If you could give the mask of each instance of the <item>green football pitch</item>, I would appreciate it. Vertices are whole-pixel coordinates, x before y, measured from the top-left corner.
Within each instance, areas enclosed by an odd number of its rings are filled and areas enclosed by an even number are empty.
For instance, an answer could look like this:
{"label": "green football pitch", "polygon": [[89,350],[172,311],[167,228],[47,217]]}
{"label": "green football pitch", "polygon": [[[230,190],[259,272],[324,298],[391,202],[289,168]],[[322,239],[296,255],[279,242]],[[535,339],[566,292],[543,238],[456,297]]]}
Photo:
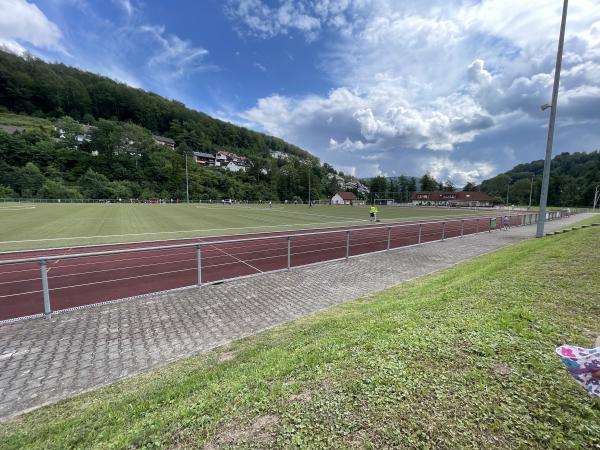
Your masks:
{"label": "green football pitch", "polygon": [[[369,224],[369,211],[367,206],[343,206],[317,205],[311,208],[306,205],[242,205],[168,204],[48,204],[2,203],[0,207],[0,251],[5,251],[109,243],[164,240],[182,238],[335,227]],[[474,216],[487,213],[483,211],[425,208],[406,208],[379,206],[379,219],[383,222],[397,222],[405,220],[434,220],[446,217]]]}

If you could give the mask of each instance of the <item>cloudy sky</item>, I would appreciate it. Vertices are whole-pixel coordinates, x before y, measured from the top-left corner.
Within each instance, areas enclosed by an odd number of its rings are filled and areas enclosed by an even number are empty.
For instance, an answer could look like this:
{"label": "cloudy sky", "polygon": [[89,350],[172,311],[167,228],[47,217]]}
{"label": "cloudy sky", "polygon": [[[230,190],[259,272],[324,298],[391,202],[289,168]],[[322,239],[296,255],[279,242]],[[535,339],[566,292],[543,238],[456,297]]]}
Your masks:
{"label": "cloudy sky", "polygon": [[[0,45],[16,53],[28,51],[47,60],[64,62],[176,99],[219,118],[273,134],[306,149],[345,172],[361,176],[431,173],[441,179],[451,178],[457,185],[490,177],[519,163],[544,157],[548,111],[541,112],[539,106],[550,101],[562,4],[562,0],[171,0],[0,0]],[[600,0],[577,0],[570,3],[554,151],[589,151],[600,148]]]}

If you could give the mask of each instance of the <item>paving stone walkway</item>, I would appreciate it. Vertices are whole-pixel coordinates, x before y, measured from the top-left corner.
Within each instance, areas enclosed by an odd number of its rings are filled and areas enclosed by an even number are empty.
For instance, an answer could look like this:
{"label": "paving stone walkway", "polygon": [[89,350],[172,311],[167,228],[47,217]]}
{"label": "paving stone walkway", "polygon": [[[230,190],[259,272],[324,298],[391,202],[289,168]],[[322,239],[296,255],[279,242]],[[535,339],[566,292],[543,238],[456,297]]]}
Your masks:
{"label": "paving stone walkway", "polygon": [[[82,309],[55,315],[51,320],[33,319],[0,325],[0,418],[5,418],[147,370],[198,352],[202,352],[314,312],[397,284],[403,281],[427,274],[534,236],[536,226],[528,226],[505,231],[496,231],[375,254],[301,268],[194,289],[190,289]],[[587,215],[582,215],[547,223],[547,232],[584,219]]]}

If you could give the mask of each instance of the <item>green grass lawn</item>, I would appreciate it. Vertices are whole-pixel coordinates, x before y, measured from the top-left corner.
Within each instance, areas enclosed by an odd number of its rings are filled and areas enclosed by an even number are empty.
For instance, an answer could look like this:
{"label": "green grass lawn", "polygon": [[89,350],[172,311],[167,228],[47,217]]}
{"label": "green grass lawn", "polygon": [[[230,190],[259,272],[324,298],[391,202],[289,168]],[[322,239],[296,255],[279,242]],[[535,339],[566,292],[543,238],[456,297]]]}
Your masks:
{"label": "green grass lawn", "polygon": [[[368,207],[320,205],[310,208],[306,205],[275,205],[271,208],[266,205],[236,206],[185,204],[48,204],[40,203],[32,204],[0,203],[0,251],[91,244],[140,241],[202,236],[211,236],[268,231],[293,230],[320,227],[329,227],[368,224]],[[379,207],[380,217],[383,221],[392,221],[418,219],[437,219],[445,217],[470,216],[485,213],[475,211],[426,208]]]}
{"label": "green grass lawn", "polygon": [[574,383],[554,353],[555,347],[566,342],[589,347],[600,330],[600,251],[600,228],[594,227],[550,238],[531,240],[377,294],[349,303],[212,351],[27,414],[0,425],[0,447],[4,449],[129,448],[219,448],[227,447],[330,448],[598,448],[600,444],[600,403]]}

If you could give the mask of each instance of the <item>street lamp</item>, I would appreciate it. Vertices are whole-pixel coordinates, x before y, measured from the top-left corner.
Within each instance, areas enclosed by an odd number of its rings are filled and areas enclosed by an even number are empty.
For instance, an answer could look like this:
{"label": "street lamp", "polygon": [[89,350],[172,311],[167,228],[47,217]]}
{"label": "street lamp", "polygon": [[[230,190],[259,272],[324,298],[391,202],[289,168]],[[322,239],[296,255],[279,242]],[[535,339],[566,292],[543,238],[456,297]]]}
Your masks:
{"label": "street lamp", "polygon": [[[550,106],[551,111],[550,113],[547,143],[542,182],[540,201],[539,217],[537,225],[536,237],[542,237],[544,234],[544,225],[546,217],[546,208],[548,192],[553,141],[554,135],[554,129],[556,116],[559,84],[563,50],[568,4],[568,0],[564,0],[563,7],[561,24],[557,54],[552,99]],[[547,105],[543,105],[542,110],[547,109]]]}
{"label": "street lamp", "polygon": [[533,191],[534,175],[532,175],[531,179],[530,194],[529,201],[529,205],[528,210],[530,210],[532,205],[532,195]]}
{"label": "street lamp", "polygon": [[506,206],[508,209],[509,205],[509,195],[510,183],[510,179],[508,182],[507,189],[506,202]]}
{"label": "street lamp", "polygon": [[185,161],[186,179],[186,200],[189,205],[189,182],[188,163],[188,157],[187,152],[188,151],[184,152]]}

